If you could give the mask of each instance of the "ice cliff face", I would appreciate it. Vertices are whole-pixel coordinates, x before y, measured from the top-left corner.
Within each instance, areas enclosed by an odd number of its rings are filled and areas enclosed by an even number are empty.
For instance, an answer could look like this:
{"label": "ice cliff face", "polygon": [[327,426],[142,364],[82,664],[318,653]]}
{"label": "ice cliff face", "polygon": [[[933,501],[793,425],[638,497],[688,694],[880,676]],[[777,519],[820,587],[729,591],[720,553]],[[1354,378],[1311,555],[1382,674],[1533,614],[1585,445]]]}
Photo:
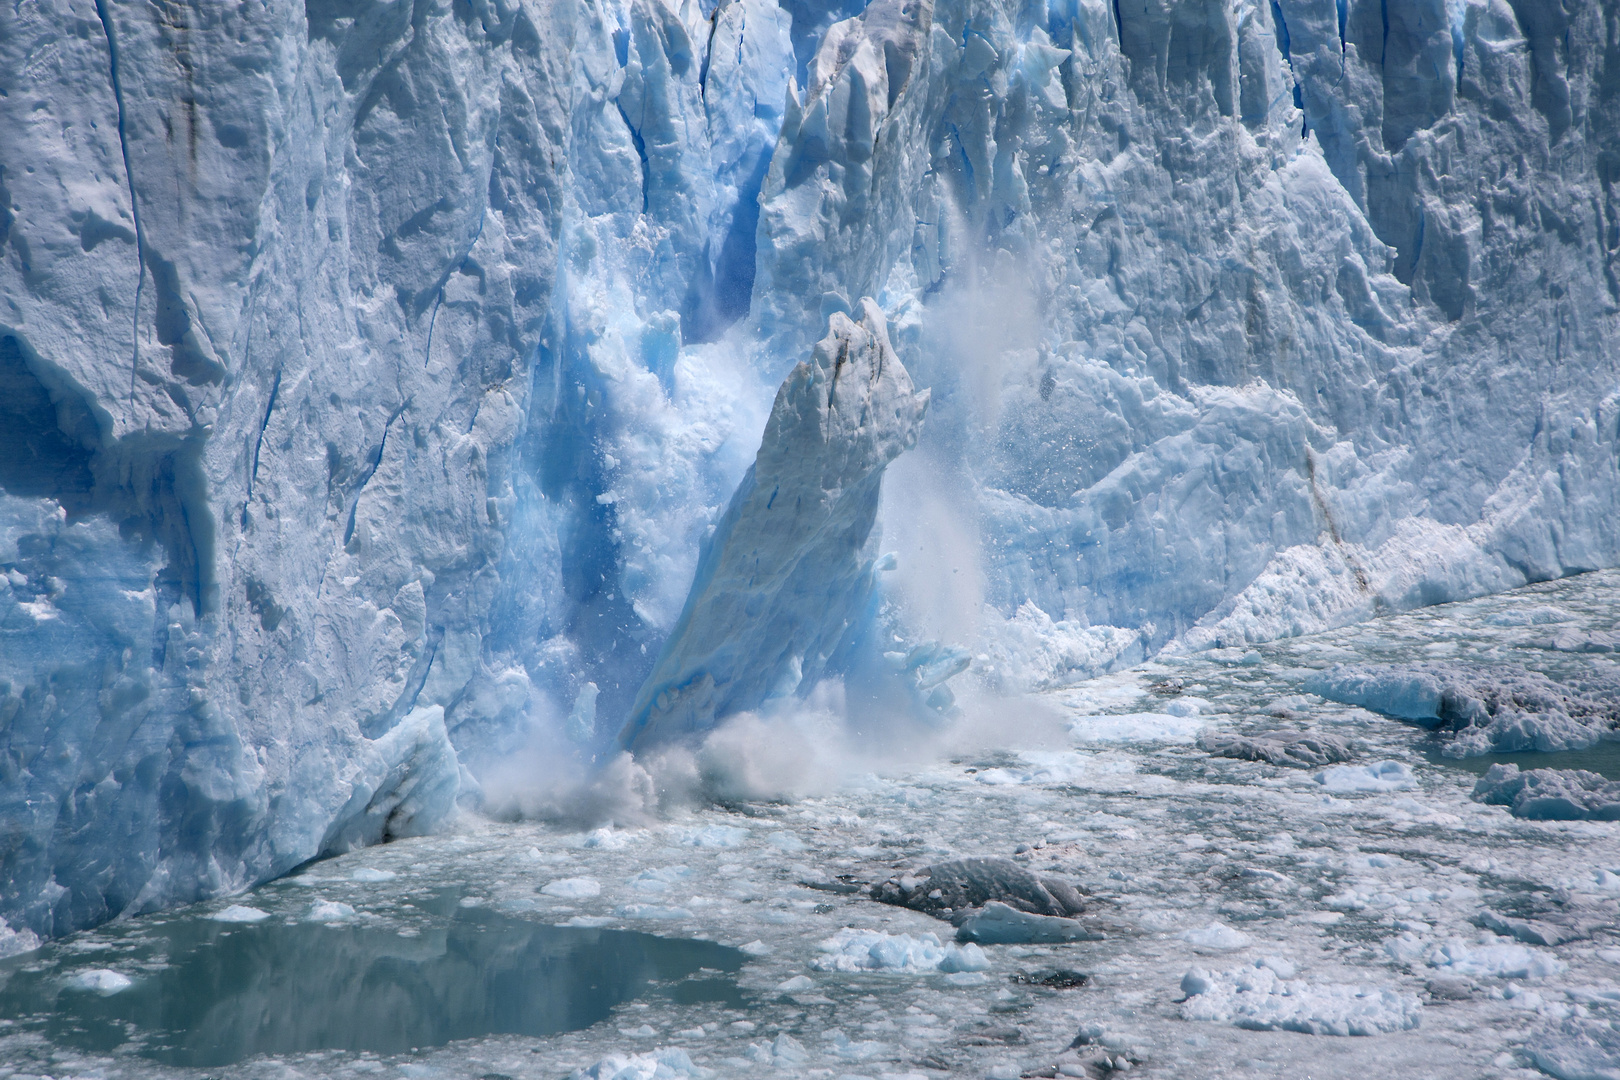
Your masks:
{"label": "ice cliff face", "polygon": [[903,646],[935,638],[989,657],[981,674],[1012,688],[1071,678],[1163,648],[1238,643],[1620,562],[1620,202],[1620,9],[1612,2],[1241,0],[888,0],[830,6],[798,0],[408,0],[212,3],[26,0],[0,10],[0,858],[0,916],[44,934],[245,885],[331,849],[435,827],[492,756],[592,704],[600,721],[573,727],[588,752],[627,717],[682,613],[704,539],[753,459],[776,386],[840,315],[874,297],[904,367],[935,396],[922,442],[889,469],[883,530],[901,559],[880,618]]}
{"label": "ice cliff face", "polygon": [[619,741],[632,751],[704,733],[720,718],[756,707],[772,698],[808,693],[856,642],[872,596],[876,555],[872,543],[885,466],[917,442],[929,394],[914,394],[911,380],[890,346],[883,315],[871,300],[862,300],[859,324],[836,312],[809,362],[796,366],[778,392],[755,463],[745,475],[697,565],[692,591],[649,678],[639,692]]}

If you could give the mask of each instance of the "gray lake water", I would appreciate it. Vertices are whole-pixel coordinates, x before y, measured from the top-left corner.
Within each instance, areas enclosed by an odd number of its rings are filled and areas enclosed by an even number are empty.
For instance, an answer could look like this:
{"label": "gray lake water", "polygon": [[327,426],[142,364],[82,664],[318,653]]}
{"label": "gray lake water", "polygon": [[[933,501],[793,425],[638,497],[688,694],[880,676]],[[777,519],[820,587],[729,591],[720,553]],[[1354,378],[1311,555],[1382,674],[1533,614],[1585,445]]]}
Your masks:
{"label": "gray lake water", "polygon": [[[152,918],[100,933],[94,952],[79,952],[75,938],[0,965],[0,1015],[57,1043],[95,1052],[132,1051],[167,1065],[196,1067],[225,1066],[253,1056],[328,1050],[396,1054],[492,1034],[544,1036],[591,1026],[631,999],[653,997],[684,1003],[743,1004],[734,977],[747,955],[713,942],[663,938],[639,932],[554,926],[458,905],[456,892],[444,890],[416,903],[428,925],[402,934],[393,928],[370,928],[352,921],[227,923],[203,918]],[[113,959],[135,974],[131,985],[108,994],[84,983],[83,973]]]}

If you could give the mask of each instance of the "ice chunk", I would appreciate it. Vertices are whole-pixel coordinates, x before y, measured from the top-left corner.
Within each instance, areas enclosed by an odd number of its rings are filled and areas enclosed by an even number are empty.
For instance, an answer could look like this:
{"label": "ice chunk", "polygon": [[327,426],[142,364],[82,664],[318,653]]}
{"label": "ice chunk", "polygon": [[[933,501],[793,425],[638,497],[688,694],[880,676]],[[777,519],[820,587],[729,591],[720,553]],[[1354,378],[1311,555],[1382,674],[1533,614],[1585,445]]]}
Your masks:
{"label": "ice chunk", "polygon": [[1565,1019],[1537,1030],[1526,1043],[1525,1050],[1538,1069],[1560,1080],[1620,1080],[1620,1023],[1583,1017]]}
{"label": "ice chunk", "polygon": [[1408,789],[1416,784],[1409,767],[1396,761],[1386,760],[1363,766],[1340,765],[1330,768],[1317,775],[1314,779],[1326,790],[1334,793],[1383,792]]}
{"label": "ice chunk", "polygon": [[917,440],[929,394],[913,392],[912,381],[890,346],[884,317],[875,302],[861,301],[858,322],[835,312],[809,363],[799,364],[780,387],[756,458],[705,548],[683,611],[632,708],[619,742],[632,751],[703,733],[725,716],[763,706],[771,696],[806,693],[830,670],[861,627],[873,586],[871,543],[884,467]]}
{"label": "ice chunk", "polygon": [[1513,938],[1531,945],[1554,946],[1590,937],[1593,930],[1603,923],[1599,920],[1585,922],[1569,915],[1558,915],[1548,919],[1517,918],[1503,915],[1487,909],[1475,917],[1476,924],[1504,936]]}
{"label": "ice chunk", "polygon": [[744,827],[720,825],[709,825],[687,830],[681,835],[681,843],[688,846],[710,848],[736,848],[745,843],[751,831]]}
{"label": "ice chunk", "polygon": [[1389,989],[1337,984],[1316,984],[1285,978],[1262,962],[1255,965],[1216,972],[1194,967],[1182,980],[1182,991],[1189,996],[1180,1009],[1183,1019],[1223,1023],[1252,1030],[1286,1030],[1320,1035],[1363,1036],[1416,1028],[1420,1022],[1418,998]]}
{"label": "ice chunk", "polygon": [[255,923],[270,918],[269,913],[257,908],[243,905],[232,905],[211,914],[207,917],[215,921],[230,923]]}
{"label": "ice chunk", "polygon": [[1034,914],[1064,917],[1084,911],[1083,898],[1073,886],[1055,877],[1038,875],[1006,858],[971,858],[943,862],[886,881],[873,891],[873,899],[935,914],[964,911],[995,901]]}
{"label": "ice chunk", "polygon": [[1450,737],[1444,753],[1458,757],[1484,753],[1575,750],[1591,747],[1620,725],[1620,693],[1591,694],[1559,683],[1542,674],[1509,668],[1487,671],[1455,664],[1428,663],[1391,665],[1338,665],[1307,680],[1306,689],[1323,696],[1443,730]]}
{"label": "ice chunk", "polygon": [[1222,733],[1209,733],[1200,738],[1198,745],[1211,755],[1248,760],[1264,761],[1273,765],[1298,768],[1317,767],[1350,760],[1353,755],[1347,742],[1339,737],[1307,732],[1276,732],[1250,736]]}
{"label": "ice chunk", "polygon": [[1453,937],[1427,953],[1427,963],[1432,967],[1443,967],[1458,975],[1512,979],[1535,979],[1562,973],[1567,965],[1550,952],[1530,948],[1505,938],[1487,936],[1484,942],[1472,943]]}
{"label": "ice chunk", "polygon": [[133,979],[118,972],[103,967],[77,973],[68,980],[67,985],[72,988],[107,996],[113,995],[133,985]]}
{"label": "ice chunk", "polygon": [[1251,944],[1253,939],[1248,935],[1217,921],[1212,921],[1204,927],[1182,931],[1175,936],[1199,948],[1217,950],[1231,950],[1243,948]]}
{"label": "ice chunk", "polygon": [[586,682],[581,688],[576,696],[573,707],[565,723],[565,731],[569,738],[578,743],[588,744],[595,734],[599,688],[595,682]]}
{"label": "ice chunk", "polygon": [[351,879],[356,882],[371,884],[387,882],[394,880],[399,876],[396,872],[372,867],[362,867],[352,872]]}
{"label": "ice chunk", "polygon": [[1023,911],[998,901],[990,901],[961,921],[957,931],[957,941],[990,944],[1028,944],[1102,940],[1103,935],[1089,930],[1078,920]]}
{"label": "ice chunk", "polygon": [[1558,608],[1546,605],[1526,606],[1516,605],[1505,610],[1490,613],[1484,620],[1487,625],[1501,627],[1515,627],[1547,625],[1570,621],[1573,617],[1570,613]]}
{"label": "ice chunk", "polygon": [[1591,771],[1563,769],[1540,769],[1522,770],[1515,764],[1494,764],[1475,785],[1471,797],[1487,804],[1508,806],[1515,817],[1539,820],[1620,820],[1620,784]]}
{"label": "ice chunk", "polygon": [[675,1047],[636,1055],[611,1054],[588,1067],[577,1070],[570,1074],[570,1080],[668,1080],[679,1077],[687,1077],[693,1080],[706,1080],[714,1075],[713,1071],[694,1064],[687,1052]]}
{"label": "ice chunk", "polygon": [[1545,647],[1553,651],[1602,654],[1620,652],[1620,632],[1606,631],[1584,631],[1570,628],[1561,631],[1545,642]]}
{"label": "ice chunk", "polygon": [[40,946],[40,938],[30,930],[15,930],[6,924],[4,919],[0,917],[0,959],[34,950]]}
{"label": "ice chunk", "polygon": [[355,909],[349,904],[318,899],[312,903],[306,918],[310,921],[319,922],[339,922],[354,918],[356,914]]}
{"label": "ice chunk", "polygon": [[944,973],[975,972],[989,967],[988,959],[976,945],[942,944],[936,934],[926,933],[921,935],[895,934],[846,927],[820,944],[822,955],[810,964],[816,970],[845,972],[876,971],[912,974],[938,971]]}
{"label": "ice chunk", "polygon": [[554,880],[541,887],[539,891],[546,895],[567,899],[583,899],[599,896],[602,890],[599,881],[589,877],[574,877]]}

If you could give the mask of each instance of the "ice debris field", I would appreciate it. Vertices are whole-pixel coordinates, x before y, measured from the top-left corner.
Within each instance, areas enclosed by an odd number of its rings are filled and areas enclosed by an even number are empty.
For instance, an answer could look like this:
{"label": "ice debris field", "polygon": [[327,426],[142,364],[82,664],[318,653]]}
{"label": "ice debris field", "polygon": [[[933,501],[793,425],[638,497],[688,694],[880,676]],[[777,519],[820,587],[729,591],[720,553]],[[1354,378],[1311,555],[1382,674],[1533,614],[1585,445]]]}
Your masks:
{"label": "ice debris field", "polygon": [[[1614,678],[1613,658],[1558,649],[1558,638],[1612,627],[1620,573],[1602,572],[1266,645],[1172,656],[1050,694],[992,749],[966,729],[939,755],[791,802],[740,802],[640,828],[573,831],[556,825],[487,823],[327,859],[246,895],[77,933],[3,962],[0,999],[45,986],[59,1008],[0,1026],[6,1077],[516,1077],[905,1076],[1420,1077],[1613,1077],[1620,1066],[1620,840],[1595,797],[1554,812],[1521,813],[1511,786],[1536,763],[1567,766],[1568,753],[1454,757],[1427,724],[1336,701],[1306,689],[1355,664],[1359,670],[1469,671],[1469,687],[1522,684],[1528,671],[1569,692]],[[278,1047],[273,1035],[299,985],[320,1009],[364,1018],[369,1006],[410,1017],[425,1001],[399,987],[434,964],[468,1016],[415,1019],[349,1049]],[[193,1017],[226,1034],[207,1070],[190,1066],[173,1018],[117,1005],[195,959],[197,940],[256,961],[215,984]],[[527,1015],[512,965],[586,1001],[574,1017]],[[1585,793],[1604,789],[1601,774],[1537,773]],[[1273,762],[1263,750],[1302,748]],[[446,976],[470,957],[483,966]]]}

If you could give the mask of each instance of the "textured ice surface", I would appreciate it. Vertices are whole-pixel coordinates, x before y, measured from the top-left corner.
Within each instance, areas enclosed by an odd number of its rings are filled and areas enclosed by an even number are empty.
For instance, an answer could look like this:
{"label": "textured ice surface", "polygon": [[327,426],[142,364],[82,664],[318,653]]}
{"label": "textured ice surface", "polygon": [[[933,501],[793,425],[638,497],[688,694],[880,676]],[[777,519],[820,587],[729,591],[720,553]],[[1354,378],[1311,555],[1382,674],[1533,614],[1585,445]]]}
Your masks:
{"label": "textured ice surface", "polygon": [[1406,789],[1414,786],[1415,782],[1410,769],[1404,764],[1394,761],[1382,761],[1362,766],[1339,765],[1325,770],[1315,776],[1316,782],[1329,792],[1340,793],[1371,791],[1393,791]]}
{"label": "textured ice surface", "polygon": [[1181,987],[1188,997],[1181,1014],[1189,1020],[1211,1021],[1259,1030],[1285,1030],[1318,1035],[1365,1036],[1414,1028],[1420,1025],[1420,1005],[1416,996],[1378,987],[1311,983],[1283,978],[1270,968],[1259,964],[1217,972],[1194,967],[1182,980]]}
{"label": "textured ice surface", "polygon": [[1534,1035],[1526,1047],[1527,1053],[1538,1069],[1560,1080],[1620,1080],[1620,1026],[1613,1021],[1606,1022],[1571,1018],[1544,1028]]}
{"label": "textured ice surface", "polygon": [[1580,770],[1534,769],[1523,771],[1515,764],[1495,764],[1475,786],[1473,797],[1483,802],[1508,806],[1516,817],[1549,820],[1620,820],[1620,783],[1608,780],[1596,773]]}
{"label": "textured ice surface", "polygon": [[938,972],[947,973],[976,972],[986,970],[990,964],[983,951],[975,944],[942,944],[936,935],[929,933],[916,936],[908,934],[891,934],[869,930],[846,928],[821,943],[820,950],[824,955],[811,963],[814,970],[843,972],[878,971],[902,973]]}
{"label": "textured ice surface", "polygon": [[1257,761],[1264,761],[1272,765],[1305,768],[1349,760],[1354,755],[1343,739],[1319,733],[1273,732],[1249,737],[1223,733],[1205,736],[1198,741],[1200,747],[1215,755]]}
{"label": "textured ice surface", "polygon": [[[876,299],[901,362],[935,397],[929,429],[885,487],[885,652],[942,641],[1007,688],[1057,687],[1176,648],[1237,647],[1620,562],[1615,197],[1606,154],[1620,136],[1607,5],[1363,0],[1165,4],[927,0],[570,0],[564,3],[146,4],[37,0],[0,11],[0,704],[4,829],[0,911],[11,927],[45,935],[250,886],[319,855],[440,825],[452,792],[476,804],[479,779],[531,738],[587,761],[619,728],[681,614],[706,537],[757,451],[775,387],[839,314]],[[1530,624],[1572,656],[1611,656],[1613,625]],[[422,709],[442,709],[442,727],[384,740]]]}
{"label": "textured ice surface", "polygon": [[1380,666],[1339,665],[1308,680],[1305,685],[1313,692],[1346,703],[1355,704],[1451,733],[1445,752],[1457,758],[1474,754],[1584,749],[1611,735],[1620,725],[1620,684],[1598,675],[1599,689],[1589,692],[1551,680],[1543,674],[1510,669],[1487,670],[1444,662]]}
{"label": "textured ice surface", "polygon": [[945,917],[995,902],[1034,914],[1059,917],[1077,914],[1084,910],[1084,900],[1072,885],[1056,877],[1038,875],[1008,858],[971,858],[939,862],[890,879],[873,890],[874,899]]}

